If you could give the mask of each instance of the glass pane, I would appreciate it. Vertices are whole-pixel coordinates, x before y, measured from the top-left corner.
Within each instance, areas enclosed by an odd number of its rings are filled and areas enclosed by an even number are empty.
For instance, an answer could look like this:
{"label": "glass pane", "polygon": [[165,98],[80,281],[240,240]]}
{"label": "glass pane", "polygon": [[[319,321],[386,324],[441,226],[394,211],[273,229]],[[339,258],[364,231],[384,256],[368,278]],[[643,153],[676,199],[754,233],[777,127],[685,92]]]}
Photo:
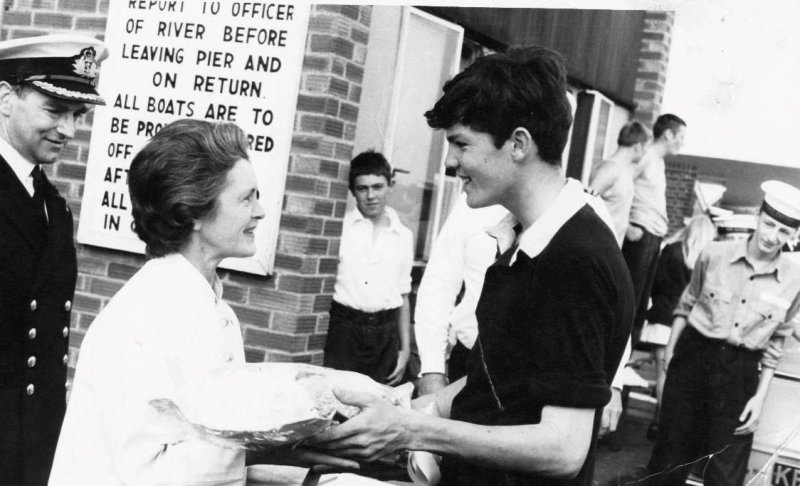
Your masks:
{"label": "glass pane", "polygon": [[396,182],[389,205],[396,210],[415,235],[415,258],[424,259],[436,202],[434,187],[443,159],[444,133],[429,128],[423,115],[431,107],[441,94],[441,86],[451,77],[455,61],[460,55],[460,32],[439,21],[433,21],[412,11],[409,19],[405,52],[398,70],[400,78],[399,92],[390,160],[395,168],[403,171],[396,174]]}
{"label": "glass pane", "polygon": [[593,164],[596,164],[603,160],[604,151],[606,140],[611,105],[601,98],[598,121],[595,136],[595,144],[593,156]]}

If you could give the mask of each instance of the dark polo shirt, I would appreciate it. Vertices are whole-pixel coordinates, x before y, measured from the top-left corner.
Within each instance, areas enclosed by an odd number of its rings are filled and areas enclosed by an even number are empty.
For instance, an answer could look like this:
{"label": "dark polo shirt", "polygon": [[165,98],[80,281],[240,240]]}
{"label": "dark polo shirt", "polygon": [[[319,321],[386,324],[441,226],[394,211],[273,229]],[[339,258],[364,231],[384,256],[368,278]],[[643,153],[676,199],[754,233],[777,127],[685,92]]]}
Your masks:
{"label": "dark polo shirt", "polygon": [[442,485],[590,485],[594,471],[595,440],[603,407],[610,399],[610,385],[626,345],[633,317],[633,292],[629,274],[613,234],[589,205],[583,204],[563,221],[551,218],[552,238],[527,246],[523,235],[518,251],[508,250],[488,269],[477,311],[479,339],[470,356],[473,365],[464,388],[453,400],[451,419],[479,424],[498,426],[540,423],[543,406],[596,409],[591,448],[581,472],[573,480],[562,480],[487,467],[453,457],[444,457],[442,465]]}

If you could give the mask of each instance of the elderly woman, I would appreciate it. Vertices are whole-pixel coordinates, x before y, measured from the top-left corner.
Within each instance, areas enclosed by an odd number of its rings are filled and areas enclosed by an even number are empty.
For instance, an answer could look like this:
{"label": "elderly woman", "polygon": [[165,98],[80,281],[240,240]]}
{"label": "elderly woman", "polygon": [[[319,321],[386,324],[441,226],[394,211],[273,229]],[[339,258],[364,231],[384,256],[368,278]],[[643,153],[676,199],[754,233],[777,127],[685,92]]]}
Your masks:
{"label": "elderly woman", "polygon": [[[247,135],[234,125],[182,119],[166,126],[136,155],[130,167],[129,184],[136,233],[146,244],[149,260],[111,300],[90,327],[83,342],[72,391],[49,484],[54,485],[191,484],[240,485],[245,483],[245,452],[227,449],[199,440],[188,439],[159,416],[147,403],[153,398],[168,397],[181,387],[213,369],[245,361],[239,320],[222,298],[222,286],[215,269],[224,258],[252,256],[255,251],[254,230],[265,214],[259,202],[256,179],[247,155]],[[274,457],[260,459],[274,462],[282,458]]]}

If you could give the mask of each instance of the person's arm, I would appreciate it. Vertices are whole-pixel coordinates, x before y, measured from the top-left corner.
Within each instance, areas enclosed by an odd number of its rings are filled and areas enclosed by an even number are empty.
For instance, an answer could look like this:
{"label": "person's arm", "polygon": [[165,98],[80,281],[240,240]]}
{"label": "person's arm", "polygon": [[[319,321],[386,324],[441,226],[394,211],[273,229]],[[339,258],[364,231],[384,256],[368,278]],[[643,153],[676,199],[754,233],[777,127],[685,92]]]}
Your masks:
{"label": "person's arm", "polygon": [[400,342],[400,348],[398,352],[397,363],[393,371],[387,378],[387,384],[394,385],[398,383],[403,379],[410,354],[410,306],[408,294],[403,294],[403,302],[397,314],[397,330]]}
{"label": "person's arm", "polygon": [[734,435],[746,435],[754,432],[758,425],[769,386],[782,356],[786,337],[791,334],[796,327],[795,321],[798,315],[798,308],[800,308],[800,296],[797,296],[787,312],[785,321],[773,334],[762,354],[760,379],[756,393],[747,403],[739,419],[743,424],[735,429]]}
{"label": "person's arm", "polygon": [[663,366],[663,370],[667,372],[670,363],[673,356],[675,347],[680,336],[687,324],[686,318],[682,316],[675,316],[672,326],[669,340],[665,350],[665,354],[664,361],[661,365]]}
{"label": "person's arm", "polygon": [[469,223],[462,218],[462,213],[467,211],[465,199],[462,197],[444,224],[435,242],[417,293],[414,330],[420,357],[421,378],[418,391],[422,395],[435,392],[447,385],[445,370],[446,351],[448,344],[448,330],[457,297],[464,279],[464,239],[462,226]]}
{"label": "person's arm", "polygon": [[543,407],[541,422],[537,424],[509,426],[486,426],[428,416],[412,410],[405,410],[394,407],[388,402],[366,394],[343,392],[336,395],[342,402],[362,407],[362,413],[341,425],[330,429],[311,439],[311,444],[335,455],[369,461],[403,450],[421,450],[441,454],[457,456],[463,459],[500,468],[536,473],[551,477],[574,477],[582,467],[588,452],[591,439],[595,410],[548,406]]}
{"label": "person's arm", "polygon": [[675,347],[682,332],[688,324],[687,319],[696,303],[699,295],[701,294],[709,261],[709,257],[707,251],[703,250],[695,263],[689,283],[682,293],[678,303],[673,313],[674,317],[669,341],[666,347],[663,368],[666,373],[673,355]]}
{"label": "person's arm", "polygon": [[622,401],[622,390],[624,386],[623,379],[623,372],[629,361],[632,351],[631,339],[629,336],[626,347],[615,375],[611,384],[611,398],[608,404],[604,407],[599,432],[600,437],[612,432],[616,431],[619,420],[623,410]]}
{"label": "person's arm", "polygon": [[613,164],[603,160],[591,175],[589,182],[589,187],[599,194],[602,199],[607,200],[607,192],[613,187],[614,183],[618,180],[619,174],[615,169]]}
{"label": "person's arm", "polygon": [[762,367],[758,386],[755,395],[748,400],[741,415],[740,414],[739,420],[742,424],[734,430],[734,435],[745,435],[754,433],[759,423],[764,402],[771,382],[775,372],[775,368],[767,367]]}

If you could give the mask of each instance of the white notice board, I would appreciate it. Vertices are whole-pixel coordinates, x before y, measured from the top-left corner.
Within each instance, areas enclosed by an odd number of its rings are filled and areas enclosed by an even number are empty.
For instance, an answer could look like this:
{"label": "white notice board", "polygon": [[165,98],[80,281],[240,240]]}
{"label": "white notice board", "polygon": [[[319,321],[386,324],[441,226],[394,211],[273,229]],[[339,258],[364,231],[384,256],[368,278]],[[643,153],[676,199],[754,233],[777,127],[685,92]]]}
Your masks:
{"label": "white notice board", "polygon": [[134,155],[161,126],[181,117],[234,122],[251,137],[250,157],[258,179],[261,198],[266,214],[256,232],[257,253],[253,258],[224,260],[222,267],[263,275],[271,272],[274,260],[309,14],[309,4],[182,0],[127,0],[110,2],[105,40],[110,47],[110,56],[102,65],[98,89],[108,105],[95,109],[78,233],[80,243],[144,254],[144,245],[131,229],[132,218],[127,186],[127,171]]}

